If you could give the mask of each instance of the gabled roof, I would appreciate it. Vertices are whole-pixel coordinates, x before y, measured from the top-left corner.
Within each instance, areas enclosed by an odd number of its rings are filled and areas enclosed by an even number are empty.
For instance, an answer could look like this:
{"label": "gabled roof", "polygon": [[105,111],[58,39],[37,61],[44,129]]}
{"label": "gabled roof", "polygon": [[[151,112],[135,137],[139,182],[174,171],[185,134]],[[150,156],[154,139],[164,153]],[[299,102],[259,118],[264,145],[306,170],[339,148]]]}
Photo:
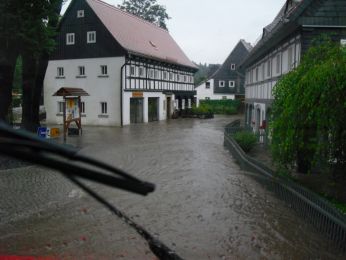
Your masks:
{"label": "gabled roof", "polygon": [[241,39],[233,49],[229,55],[217,71],[210,76],[208,80],[217,77],[218,74],[225,74],[229,75],[233,73],[238,73],[235,71],[231,71],[230,68],[230,63],[236,63],[237,67],[247,56],[251,50],[252,48],[251,44],[242,39]]}
{"label": "gabled roof", "polygon": [[197,68],[189,59],[167,31],[154,24],[119,9],[100,0],[86,0],[86,1],[107,29],[122,47],[131,53],[166,62],[180,65],[196,69]]}
{"label": "gabled roof", "polygon": [[[262,47],[264,46],[268,49],[271,45],[267,43],[274,43],[270,40],[280,31],[285,35],[285,31],[288,35],[292,29],[299,25],[295,21],[306,7],[313,1],[311,0],[286,0],[285,4],[282,7],[272,22],[263,28],[263,31],[259,41],[255,45],[248,56],[243,62],[242,66],[245,66],[251,62],[256,59],[260,51],[266,49]],[[284,29],[286,26],[287,30]]]}
{"label": "gabled roof", "polygon": [[62,87],[57,92],[52,95],[55,96],[89,96],[89,94],[84,90],[80,88],[76,88]]}

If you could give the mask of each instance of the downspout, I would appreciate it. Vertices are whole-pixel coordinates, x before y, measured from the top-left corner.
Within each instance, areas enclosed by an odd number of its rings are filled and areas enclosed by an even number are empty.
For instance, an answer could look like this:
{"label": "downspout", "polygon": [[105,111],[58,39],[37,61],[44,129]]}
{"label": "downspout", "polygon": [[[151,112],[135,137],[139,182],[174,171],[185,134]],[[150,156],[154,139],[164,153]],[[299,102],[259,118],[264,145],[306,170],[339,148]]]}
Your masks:
{"label": "downspout", "polygon": [[120,102],[121,107],[120,112],[121,110],[121,127],[123,127],[123,70],[126,65],[127,65],[125,60],[125,63],[122,65],[121,70],[121,80],[120,95],[121,101],[120,99],[121,104]]}

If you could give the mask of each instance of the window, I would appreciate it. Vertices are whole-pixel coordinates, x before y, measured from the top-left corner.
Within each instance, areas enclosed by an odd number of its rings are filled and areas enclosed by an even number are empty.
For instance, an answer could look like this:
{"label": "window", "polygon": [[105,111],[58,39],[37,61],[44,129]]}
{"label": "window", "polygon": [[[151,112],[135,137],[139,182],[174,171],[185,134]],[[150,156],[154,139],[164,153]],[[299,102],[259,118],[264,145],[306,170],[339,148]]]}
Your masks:
{"label": "window", "polygon": [[154,71],[155,77],[156,80],[157,78],[158,80],[159,76],[158,70],[156,70]]}
{"label": "window", "polygon": [[62,67],[58,67],[57,70],[57,77],[64,77],[64,68]]}
{"label": "window", "polygon": [[107,69],[107,65],[103,65],[99,66],[101,67],[101,75],[108,75]]}
{"label": "window", "polygon": [[205,100],[210,100],[210,97],[205,97]]}
{"label": "window", "polygon": [[209,89],[210,87],[210,82],[206,82],[206,89]]}
{"label": "window", "polygon": [[81,102],[81,113],[84,114],[85,114],[85,102]]}
{"label": "window", "polygon": [[79,66],[78,68],[79,76],[85,76],[85,67],[83,66]]}
{"label": "window", "polygon": [[67,33],[66,36],[66,45],[74,45],[75,43],[75,34],[73,33]]}
{"label": "window", "polygon": [[135,66],[131,66],[130,69],[130,74],[131,76],[135,76]]}
{"label": "window", "polygon": [[179,83],[180,79],[180,75],[178,73],[176,76],[176,79]]}
{"label": "window", "polygon": [[236,66],[235,64],[231,64],[231,70],[235,70]]}
{"label": "window", "polygon": [[269,59],[267,62],[267,77],[270,77],[271,75],[271,63]]}
{"label": "window", "polygon": [[222,99],[225,100],[227,99],[227,96],[223,96]]}
{"label": "window", "polygon": [[58,103],[58,113],[60,114],[64,112],[64,103],[66,102],[60,101]]}
{"label": "window", "polygon": [[186,82],[187,82],[187,76],[185,74],[183,77],[183,81]]}
{"label": "window", "polygon": [[292,63],[293,58],[292,60],[292,58],[293,50],[291,46],[288,50],[288,70],[291,70],[293,64]]}
{"label": "window", "polygon": [[281,61],[281,57],[279,53],[276,57],[276,72],[277,74],[280,73]]}
{"label": "window", "polygon": [[256,72],[254,73],[256,73],[255,77],[257,78],[255,78],[256,82],[258,81],[259,77],[259,69],[260,68],[256,67]]}
{"label": "window", "polygon": [[101,102],[101,114],[107,114],[107,102]]}
{"label": "window", "polygon": [[261,70],[262,70],[261,73],[261,79],[264,80],[265,78],[265,63],[262,63]]}
{"label": "window", "polygon": [[173,73],[171,71],[169,74],[169,80],[173,80]]}
{"label": "window", "polygon": [[167,78],[167,72],[165,70],[163,73],[163,79],[166,80]]}
{"label": "window", "polygon": [[235,88],[235,81],[229,81],[229,87],[233,88],[234,86]]}
{"label": "window", "polygon": [[144,68],[143,67],[139,67],[139,76],[144,76]]}
{"label": "window", "polygon": [[88,31],[87,34],[87,43],[96,43],[96,31]]}
{"label": "window", "polygon": [[155,70],[151,69],[149,71],[149,78],[154,78],[154,71]]}
{"label": "window", "polygon": [[77,18],[80,18],[84,17],[84,10],[78,10],[77,13]]}
{"label": "window", "polygon": [[346,47],[346,39],[341,39],[340,42],[341,46]]}

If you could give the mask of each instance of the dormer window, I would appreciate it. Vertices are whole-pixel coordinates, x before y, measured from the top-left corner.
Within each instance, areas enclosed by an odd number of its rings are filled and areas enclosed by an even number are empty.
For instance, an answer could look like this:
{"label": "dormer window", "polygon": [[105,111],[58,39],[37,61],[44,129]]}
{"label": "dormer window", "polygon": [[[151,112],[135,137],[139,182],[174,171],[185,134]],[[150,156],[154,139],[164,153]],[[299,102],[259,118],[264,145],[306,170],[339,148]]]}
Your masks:
{"label": "dormer window", "polygon": [[235,70],[236,66],[235,64],[231,64],[231,70]]}
{"label": "dormer window", "polygon": [[84,16],[84,10],[78,10],[77,13],[77,18],[83,18]]}
{"label": "dormer window", "polygon": [[66,36],[66,45],[74,45],[75,43],[75,34],[73,33],[67,33]]}
{"label": "dormer window", "polygon": [[87,43],[96,43],[96,31],[90,31],[88,32],[87,33]]}
{"label": "dormer window", "polygon": [[225,85],[225,81],[219,81],[219,87],[224,87]]}
{"label": "dormer window", "polygon": [[230,88],[234,88],[235,86],[235,81],[229,81],[229,86]]}

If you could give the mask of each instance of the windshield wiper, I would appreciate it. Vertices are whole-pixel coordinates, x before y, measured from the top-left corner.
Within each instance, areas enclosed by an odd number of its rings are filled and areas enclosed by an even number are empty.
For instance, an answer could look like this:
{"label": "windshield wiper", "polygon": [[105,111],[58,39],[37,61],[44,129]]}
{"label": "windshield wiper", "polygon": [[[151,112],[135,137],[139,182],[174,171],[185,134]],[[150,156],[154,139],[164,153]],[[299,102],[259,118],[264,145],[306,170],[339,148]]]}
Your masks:
{"label": "windshield wiper", "polygon": [[[23,131],[15,130],[11,127],[1,122],[0,123],[0,153],[19,159],[25,160],[57,170],[61,171],[63,175],[107,208],[113,213],[125,221],[130,227],[134,228],[139,235],[147,241],[151,251],[160,259],[165,260],[183,260],[180,256],[158,239],[153,236],[143,227],[135,222],[129,217],[76,178],[79,177],[106,185],[142,195],[146,195],[154,191],[155,185],[138,179],[121,170],[94,159],[78,154],[78,150],[74,148],[60,145],[49,142],[34,135]],[[107,174],[107,172],[121,176],[117,177]]]}
{"label": "windshield wiper", "polygon": [[58,170],[67,175],[76,176],[106,185],[142,195],[147,195],[155,190],[155,185],[151,183],[142,181],[135,177],[130,175],[122,170],[86,156],[79,155],[77,149],[70,147],[59,145],[40,138],[30,133],[24,131],[11,129],[13,128],[1,122],[0,123],[0,153],[19,159],[29,161],[50,168]]}

